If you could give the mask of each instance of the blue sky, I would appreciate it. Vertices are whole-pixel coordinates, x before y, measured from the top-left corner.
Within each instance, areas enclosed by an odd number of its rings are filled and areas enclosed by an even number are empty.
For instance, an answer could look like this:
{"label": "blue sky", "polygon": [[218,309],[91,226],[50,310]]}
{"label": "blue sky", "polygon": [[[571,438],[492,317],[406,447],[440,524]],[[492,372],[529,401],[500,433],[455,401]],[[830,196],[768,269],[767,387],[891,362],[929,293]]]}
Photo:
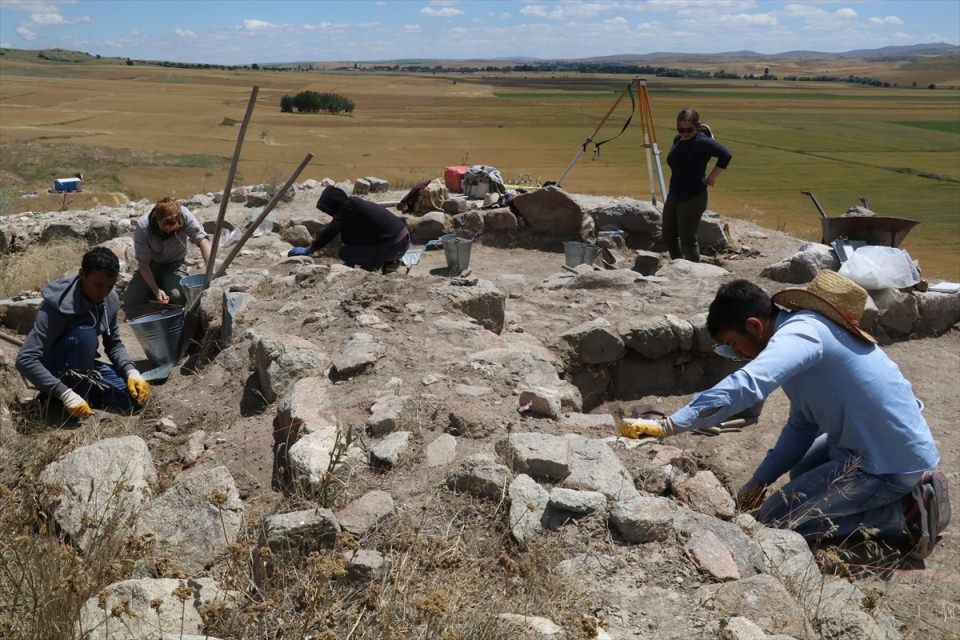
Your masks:
{"label": "blue sky", "polygon": [[454,0],[214,0],[0,0],[0,46],[33,49],[60,47],[108,56],[224,64],[326,60],[365,61],[410,58],[464,59],[513,57],[568,58],[661,51],[707,53],[747,49],[766,54],[798,49],[833,51],[934,42],[960,43],[960,0],[803,0],[795,2],[773,2],[762,0],[611,0],[575,1]]}

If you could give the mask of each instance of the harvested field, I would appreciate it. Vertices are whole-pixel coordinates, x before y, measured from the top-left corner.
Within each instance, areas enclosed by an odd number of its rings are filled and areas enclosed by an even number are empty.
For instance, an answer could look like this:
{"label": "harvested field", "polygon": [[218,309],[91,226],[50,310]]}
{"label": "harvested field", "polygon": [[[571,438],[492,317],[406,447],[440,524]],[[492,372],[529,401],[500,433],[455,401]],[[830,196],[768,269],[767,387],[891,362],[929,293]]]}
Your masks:
{"label": "harvested field", "polygon": [[[483,163],[498,167],[508,181],[535,183],[556,179],[628,81],[629,77],[496,74],[414,76],[308,72],[204,71],[139,66],[34,64],[3,59],[0,88],[0,168],[27,181],[27,189],[44,189],[62,172],[84,171],[89,189],[126,192],[130,197],[184,196],[221,188],[235,141],[236,126],[224,126],[225,119],[240,120],[253,83],[262,87],[240,163],[238,182],[255,183],[288,174],[308,151],[317,156],[301,178],[378,176],[401,188],[439,175],[447,165]],[[876,88],[836,83],[650,78],[649,87],[661,147],[669,147],[676,111],[693,104],[734,154],[734,160],[711,196],[711,209],[810,239],[819,239],[818,215],[799,189],[813,190],[831,215],[840,215],[863,194],[878,214],[922,220],[903,246],[920,261],[926,276],[960,280],[960,227],[955,214],[960,204],[960,135],[943,118],[960,107],[957,89]],[[583,158],[564,183],[571,191],[647,197],[646,165],[636,123],[621,138],[603,147],[599,158]],[[305,89],[336,92],[351,98],[358,105],[351,116],[284,114],[279,112],[279,97]],[[622,104],[598,138],[614,136],[628,115],[629,104]],[[33,210],[32,203],[13,198],[4,211]],[[77,147],[100,149],[100,156],[77,152]]]}

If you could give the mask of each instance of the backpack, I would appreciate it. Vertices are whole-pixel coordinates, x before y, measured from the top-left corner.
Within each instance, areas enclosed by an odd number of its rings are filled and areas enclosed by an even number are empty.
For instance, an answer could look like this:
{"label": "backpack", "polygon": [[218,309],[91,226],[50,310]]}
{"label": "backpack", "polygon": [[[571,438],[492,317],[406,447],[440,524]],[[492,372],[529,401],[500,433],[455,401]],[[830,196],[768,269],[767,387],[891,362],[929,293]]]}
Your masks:
{"label": "backpack", "polygon": [[700,132],[710,138],[716,139],[712,129],[709,125],[705,123],[700,123]]}

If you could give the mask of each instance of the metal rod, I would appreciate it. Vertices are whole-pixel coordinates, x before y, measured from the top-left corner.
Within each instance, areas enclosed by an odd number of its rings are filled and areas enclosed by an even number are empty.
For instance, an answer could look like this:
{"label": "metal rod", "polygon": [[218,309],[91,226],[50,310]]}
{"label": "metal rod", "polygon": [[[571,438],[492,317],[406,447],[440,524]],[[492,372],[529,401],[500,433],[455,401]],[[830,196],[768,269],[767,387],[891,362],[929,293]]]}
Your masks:
{"label": "metal rod", "polygon": [[586,150],[587,146],[599,132],[619,104],[628,93],[632,90],[631,85],[627,85],[626,89],[624,89],[597,126],[584,142],[573,158],[569,163],[558,179],[553,183],[557,186],[561,186],[563,180]]}
{"label": "metal rod", "polygon": [[[643,143],[646,153],[647,165],[652,204],[657,205],[656,185],[659,184],[662,200],[666,198],[666,188],[661,161],[661,154],[656,138],[656,133],[650,101],[646,83],[643,78],[633,80],[637,88]],[[655,168],[658,182],[654,182],[654,170]]]}
{"label": "metal rod", "polygon": [[258,93],[260,87],[255,85],[252,89],[247,108],[237,139],[234,153],[222,196],[208,261],[203,286],[204,291],[209,286],[215,266],[217,253],[224,219],[229,200],[241,150],[244,140],[247,127],[252,115]]}
{"label": "metal rod", "polygon": [[[250,237],[276,205],[284,194],[290,187],[314,156],[308,152],[297,168],[280,190],[279,189],[254,222],[247,226],[242,236],[232,247],[231,251],[223,261],[213,277],[215,279],[223,275],[228,267]],[[202,295],[196,298],[185,310],[185,317],[195,312],[202,299]]]}
{"label": "metal rod", "polygon": [[0,338],[10,343],[19,347],[23,347],[23,341],[20,340],[3,332],[0,332]]}

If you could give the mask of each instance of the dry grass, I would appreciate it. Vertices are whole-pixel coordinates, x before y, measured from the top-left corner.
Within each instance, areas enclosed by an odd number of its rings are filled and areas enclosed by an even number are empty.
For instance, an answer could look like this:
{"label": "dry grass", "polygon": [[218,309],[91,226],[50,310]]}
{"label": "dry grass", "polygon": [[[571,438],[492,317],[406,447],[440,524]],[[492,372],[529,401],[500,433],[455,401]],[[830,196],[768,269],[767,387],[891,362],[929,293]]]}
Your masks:
{"label": "dry grass", "polygon": [[16,295],[22,291],[38,291],[48,282],[61,277],[66,273],[74,272],[79,269],[82,257],[87,248],[81,241],[65,240],[39,245],[33,245],[21,252],[0,255],[0,297]]}
{"label": "dry grass", "polygon": [[[499,612],[543,616],[575,627],[590,610],[577,588],[550,570],[563,555],[562,546],[548,536],[522,554],[515,550],[504,525],[506,515],[502,505],[445,492],[435,495],[421,510],[403,515],[361,540],[342,532],[334,549],[311,553],[307,558],[275,557],[266,547],[256,549],[251,533],[246,541],[232,546],[233,557],[221,577],[228,587],[246,592],[248,597],[238,609],[211,608],[203,612],[211,635],[240,638],[297,637],[380,640],[414,638],[429,640],[452,640],[478,638],[494,640],[518,637],[515,632],[498,625],[494,619]],[[372,583],[349,576],[344,553],[361,549],[379,549],[386,560],[383,575]],[[264,576],[254,589],[249,588],[255,576]]]}
{"label": "dry grass", "polygon": [[[140,418],[97,413],[78,429],[68,431],[51,429],[58,421],[59,402],[47,409],[45,423],[37,421],[37,410],[15,412],[14,420],[19,434],[34,434],[1,442],[0,475],[0,637],[35,640],[75,638],[74,624],[84,603],[106,585],[130,577],[134,567],[150,556],[150,542],[130,535],[130,520],[117,517],[100,522],[82,554],[54,525],[44,506],[43,491],[38,476],[50,463],[77,448],[104,438],[129,434]],[[118,487],[115,494],[118,498],[123,487]]]}

